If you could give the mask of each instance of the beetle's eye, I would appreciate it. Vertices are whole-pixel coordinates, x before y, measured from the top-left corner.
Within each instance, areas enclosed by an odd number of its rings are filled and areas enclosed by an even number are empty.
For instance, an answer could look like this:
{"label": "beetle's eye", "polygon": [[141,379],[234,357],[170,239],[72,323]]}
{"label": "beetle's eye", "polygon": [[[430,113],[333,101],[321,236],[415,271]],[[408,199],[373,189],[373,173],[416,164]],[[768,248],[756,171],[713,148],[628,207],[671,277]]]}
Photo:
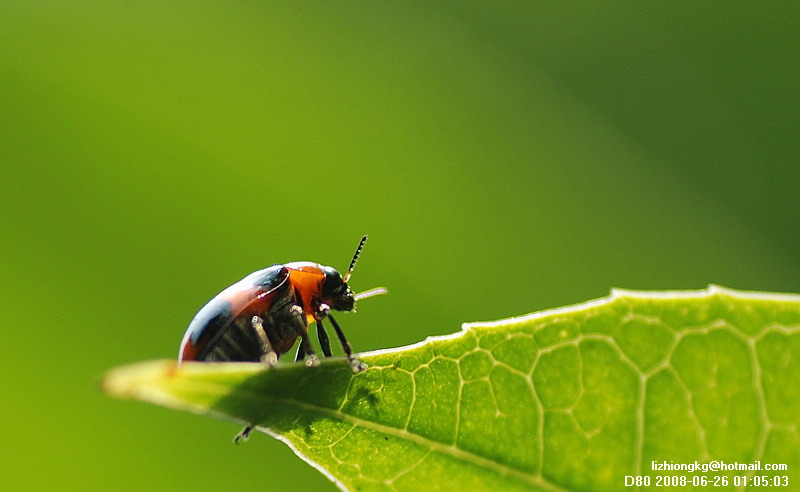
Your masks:
{"label": "beetle's eye", "polygon": [[341,297],[346,295],[348,291],[348,287],[337,270],[331,267],[323,267],[323,271],[325,272],[325,279],[322,288],[322,293],[323,297]]}

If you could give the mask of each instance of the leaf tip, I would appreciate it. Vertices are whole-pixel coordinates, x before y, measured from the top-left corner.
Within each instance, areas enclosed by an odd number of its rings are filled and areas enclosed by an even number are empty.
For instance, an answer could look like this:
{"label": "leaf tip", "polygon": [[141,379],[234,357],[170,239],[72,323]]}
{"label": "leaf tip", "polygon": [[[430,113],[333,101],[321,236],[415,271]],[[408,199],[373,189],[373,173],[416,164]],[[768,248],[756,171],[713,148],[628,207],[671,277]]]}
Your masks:
{"label": "leaf tip", "polygon": [[124,399],[142,399],[141,395],[145,388],[150,387],[158,381],[172,376],[177,373],[178,367],[177,361],[171,360],[154,360],[115,368],[106,373],[100,384],[102,391],[111,396]]}

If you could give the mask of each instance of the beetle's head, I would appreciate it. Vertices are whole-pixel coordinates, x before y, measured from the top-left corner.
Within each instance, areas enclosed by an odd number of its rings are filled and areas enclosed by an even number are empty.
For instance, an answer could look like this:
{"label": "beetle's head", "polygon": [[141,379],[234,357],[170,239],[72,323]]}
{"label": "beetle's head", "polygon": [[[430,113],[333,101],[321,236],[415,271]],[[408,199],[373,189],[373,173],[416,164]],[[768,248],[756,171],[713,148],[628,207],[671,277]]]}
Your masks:
{"label": "beetle's head", "polygon": [[386,289],[381,287],[372,289],[354,295],[348,284],[348,281],[365,242],[368,238],[365,234],[362,238],[351,261],[349,268],[343,278],[336,269],[329,267],[321,267],[325,274],[325,278],[322,288],[322,302],[327,304],[333,309],[343,311],[355,311],[355,304],[356,300],[387,293]]}
{"label": "beetle's head", "polygon": [[342,311],[353,311],[355,308],[355,297],[352,291],[339,272],[334,268],[326,266],[322,268],[325,274],[325,279],[322,286],[322,302],[329,305],[332,309]]}

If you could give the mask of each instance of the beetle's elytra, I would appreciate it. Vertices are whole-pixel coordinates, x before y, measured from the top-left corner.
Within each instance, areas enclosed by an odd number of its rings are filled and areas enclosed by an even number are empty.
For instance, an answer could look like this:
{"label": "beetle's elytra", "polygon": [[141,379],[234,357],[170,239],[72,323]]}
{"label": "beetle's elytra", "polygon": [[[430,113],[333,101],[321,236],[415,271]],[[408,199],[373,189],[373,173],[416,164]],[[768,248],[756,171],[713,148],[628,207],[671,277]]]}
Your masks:
{"label": "beetle's elytra", "polygon": [[384,293],[387,289],[379,288],[354,295],[347,282],[368,236],[364,236],[359,243],[348,270],[344,277],[334,268],[310,262],[297,262],[272,266],[255,272],[227,288],[207,303],[192,320],[183,338],[179,351],[179,361],[260,361],[272,365],[300,339],[295,361],[305,359],[307,365],[314,366],[319,364],[308,335],[309,323],[316,323],[318,339],[323,353],[327,358],[332,355],[329,339],[323,321],[330,320],[355,373],[366,367],[354,356],[344,333],[330,311],[355,311],[356,300]]}

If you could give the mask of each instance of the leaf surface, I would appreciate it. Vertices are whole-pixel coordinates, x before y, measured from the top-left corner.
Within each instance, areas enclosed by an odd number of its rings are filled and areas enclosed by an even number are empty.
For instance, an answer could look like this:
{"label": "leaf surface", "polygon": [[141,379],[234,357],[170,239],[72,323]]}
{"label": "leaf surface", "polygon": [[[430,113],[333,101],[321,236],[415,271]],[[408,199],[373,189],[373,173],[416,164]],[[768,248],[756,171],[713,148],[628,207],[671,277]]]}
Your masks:
{"label": "leaf surface", "polygon": [[[795,488],[800,481],[800,441],[797,427],[800,405],[800,296],[735,291],[714,286],[702,291],[653,292],[615,291],[607,298],[497,322],[466,324],[461,332],[406,347],[361,354],[369,369],[355,376],[344,359],[331,359],[314,368],[284,362],[271,369],[252,363],[188,363],[178,367],[174,361],[150,361],[113,370],[103,383],[109,393],[230,420],[239,424],[258,423],[258,430],[274,435],[345,490],[619,490],[627,476],[685,475],[689,481],[698,476],[725,478],[726,489],[733,489],[736,477],[785,476]],[[710,463],[716,460],[727,463],[786,463],[788,472],[722,470],[708,473],[652,470],[651,462]]]}

